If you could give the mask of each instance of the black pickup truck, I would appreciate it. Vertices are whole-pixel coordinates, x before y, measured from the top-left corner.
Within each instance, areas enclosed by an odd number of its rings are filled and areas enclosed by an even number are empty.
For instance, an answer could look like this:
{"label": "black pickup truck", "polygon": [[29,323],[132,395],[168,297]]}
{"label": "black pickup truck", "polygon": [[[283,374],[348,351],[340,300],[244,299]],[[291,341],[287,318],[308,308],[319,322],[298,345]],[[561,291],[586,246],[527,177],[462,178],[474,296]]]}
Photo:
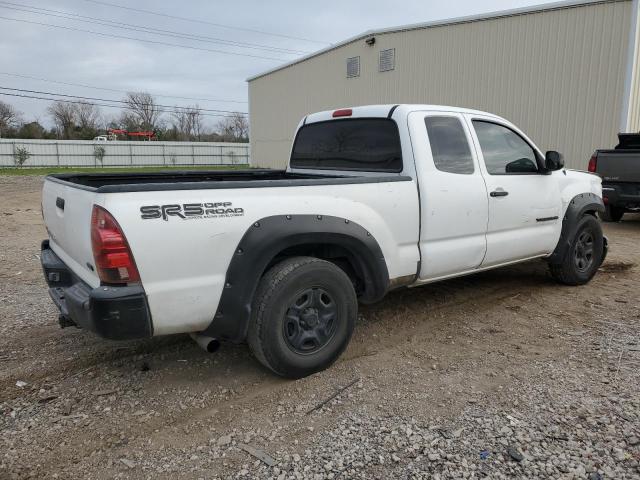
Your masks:
{"label": "black pickup truck", "polygon": [[640,211],[640,133],[632,134],[631,133],[619,134],[619,142],[615,149],[609,150],[599,150],[595,151],[589,162],[588,167],[589,172],[598,174],[602,179],[603,200],[606,208],[602,216],[602,220],[610,222],[620,222],[625,212]]}

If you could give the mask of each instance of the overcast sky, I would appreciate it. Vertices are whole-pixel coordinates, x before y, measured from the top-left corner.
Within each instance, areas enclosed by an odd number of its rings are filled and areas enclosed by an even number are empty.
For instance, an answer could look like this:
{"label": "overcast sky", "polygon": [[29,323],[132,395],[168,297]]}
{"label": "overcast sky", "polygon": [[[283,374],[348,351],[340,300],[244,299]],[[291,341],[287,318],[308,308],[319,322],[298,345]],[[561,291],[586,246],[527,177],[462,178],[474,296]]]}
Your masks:
{"label": "overcast sky", "polygon": [[[306,52],[312,52],[370,29],[484,13],[549,2],[542,0],[413,0],[409,1],[355,0],[292,1],[288,0],[189,0],[185,1],[65,0],[0,0],[0,87],[109,99],[121,99],[126,90],[144,90],[159,95],[158,102],[167,105],[197,105],[207,109],[247,111],[247,87],[246,78],[294,59]],[[0,100],[11,103],[24,113],[25,120],[36,119],[49,126],[46,101],[0,95]],[[162,30],[163,35],[117,28],[106,20],[134,28],[144,27]],[[39,94],[0,89],[0,93],[43,96]],[[88,30],[132,39],[103,36],[78,30]],[[251,48],[229,45],[229,41],[251,44]],[[117,109],[103,108],[105,115],[116,115]],[[211,126],[217,123],[218,117],[208,116],[207,123]],[[124,9],[118,6],[151,11],[161,15]],[[63,83],[100,87],[104,90],[68,85]],[[185,48],[165,44],[178,44],[196,48]],[[168,16],[177,16],[199,21],[189,21]],[[55,28],[42,24],[53,24],[67,28]],[[198,101],[171,97],[194,97]],[[183,37],[186,33],[201,40]],[[7,18],[22,20],[35,23],[18,22]],[[35,80],[24,76],[49,80]]]}

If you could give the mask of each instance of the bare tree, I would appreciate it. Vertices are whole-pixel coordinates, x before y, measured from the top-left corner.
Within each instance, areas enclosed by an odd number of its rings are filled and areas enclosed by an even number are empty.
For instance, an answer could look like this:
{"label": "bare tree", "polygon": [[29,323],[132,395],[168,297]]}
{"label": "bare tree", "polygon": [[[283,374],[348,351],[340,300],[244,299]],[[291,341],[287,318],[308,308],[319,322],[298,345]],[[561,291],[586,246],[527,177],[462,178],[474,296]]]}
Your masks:
{"label": "bare tree", "polygon": [[144,130],[153,131],[159,126],[161,114],[162,112],[156,103],[155,99],[151,94],[144,92],[129,92],[124,100],[128,109],[132,116],[136,121],[138,128]]}
{"label": "bare tree", "polygon": [[79,127],[84,130],[91,130],[96,131],[99,129],[102,122],[102,115],[99,107],[93,104],[83,102],[78,104],[75,106],[76,112],[76,121]]}
{"label": "bare tree", "polygon": [[188,140],[190,132],[189,123],[189,119],[186,110],[175,107],[174,111],[170,114],[173,118],[173,124],[177,132],[178,140]]}
{"label": "bare tree", "polygon": [[245,141],[248,139],[248,131],[249,127],[247,119],[245,115],[239,112],[235,112],[230,115],[219,122],[218,127],[222,136],[228,141],[236,141],[234,142]]}
{"label": "bare tree", "polygon": [[4,132],[5,134],[7,129],[13,126],[17,126],[21,121],[21,113],[15,109],[12,105],[0,101],[0,136],[1,138]]}
{"label": "bare tree", "polygon": [[193,106],[183,107],[175,107],[172,116],[174,120],[174,125],[178,132],[181,140],[199,140],[200,142],[203,128],[203,120],[201,111],[198,105]]}
{"label": "bare tree", "polygon": [[117,126],[117,128],[121,128],[128,131],[134,131],[140,128],[137,116],[132,112],[128,110],[124,110],[120,115],[117,121],[111,126]]}
{"label": "bare tree", "polygon": [[189,112],[190,124],[192,131],[193,135],[197,141],[201,141],[201,136],[203,132],[203,117],[202,113],[197,104],[194,106],[189,108]]}
{"label": "bare tree", "polygon": [[64,139],[70,139],[76,124],[77,113],[76,106],[71,103],[56,101],[47,108],[47,111],[51,117],[57,129],[60,136]]}

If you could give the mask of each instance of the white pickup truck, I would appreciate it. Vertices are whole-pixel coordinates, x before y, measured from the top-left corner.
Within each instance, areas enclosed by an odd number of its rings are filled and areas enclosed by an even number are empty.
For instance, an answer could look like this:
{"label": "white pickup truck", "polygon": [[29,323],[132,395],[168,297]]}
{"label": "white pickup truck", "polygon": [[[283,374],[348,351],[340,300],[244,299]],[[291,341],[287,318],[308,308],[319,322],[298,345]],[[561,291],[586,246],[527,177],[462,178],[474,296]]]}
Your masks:
{"label": "white pickup truck", "polygon": [[212,351],[219,339],[247,343],[259,361],[277,374],[297,379],[330,366],[347,346],[356,323],[358,302],[373,303],[395,288],[412,287],[538,258],[548,261],[552,276],[564,284],[581,285],[592,279],[608,250],[596,214],[604,210],[599,176],[564,169],[561,155],[553,151],[544,154],[512,123],[492,114],[458,108],[424,105],[380,105],[321,112],[307,116],[299,123],[287,171],[267,170],[48,175],[43,188],[43,214],[49,237],[42,245],[42,266],[63,326],[75,325],[112,339],[129,339],[187,332]]}

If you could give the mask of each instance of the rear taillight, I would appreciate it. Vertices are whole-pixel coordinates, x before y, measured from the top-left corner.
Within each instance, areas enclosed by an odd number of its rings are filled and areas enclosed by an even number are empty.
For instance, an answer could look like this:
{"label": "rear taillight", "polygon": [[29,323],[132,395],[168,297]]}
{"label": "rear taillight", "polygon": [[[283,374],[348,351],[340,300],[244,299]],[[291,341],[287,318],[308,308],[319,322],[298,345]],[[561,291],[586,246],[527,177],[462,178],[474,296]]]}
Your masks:
{"label": "rear taillight", "polygon": [[94,205],[92,213],[91,226],[91,234],[92,248],[98,276],[103,283],[112,284],[125,284],[139,281],[140,277],[131,251],[121,228],[111,214],[101,207]]}
{"label": "rear taillight", "polygon": [[597,164],[597,154],[594,153],[590,159],[588,165],[588,171],[594,173],[596,172]]}

